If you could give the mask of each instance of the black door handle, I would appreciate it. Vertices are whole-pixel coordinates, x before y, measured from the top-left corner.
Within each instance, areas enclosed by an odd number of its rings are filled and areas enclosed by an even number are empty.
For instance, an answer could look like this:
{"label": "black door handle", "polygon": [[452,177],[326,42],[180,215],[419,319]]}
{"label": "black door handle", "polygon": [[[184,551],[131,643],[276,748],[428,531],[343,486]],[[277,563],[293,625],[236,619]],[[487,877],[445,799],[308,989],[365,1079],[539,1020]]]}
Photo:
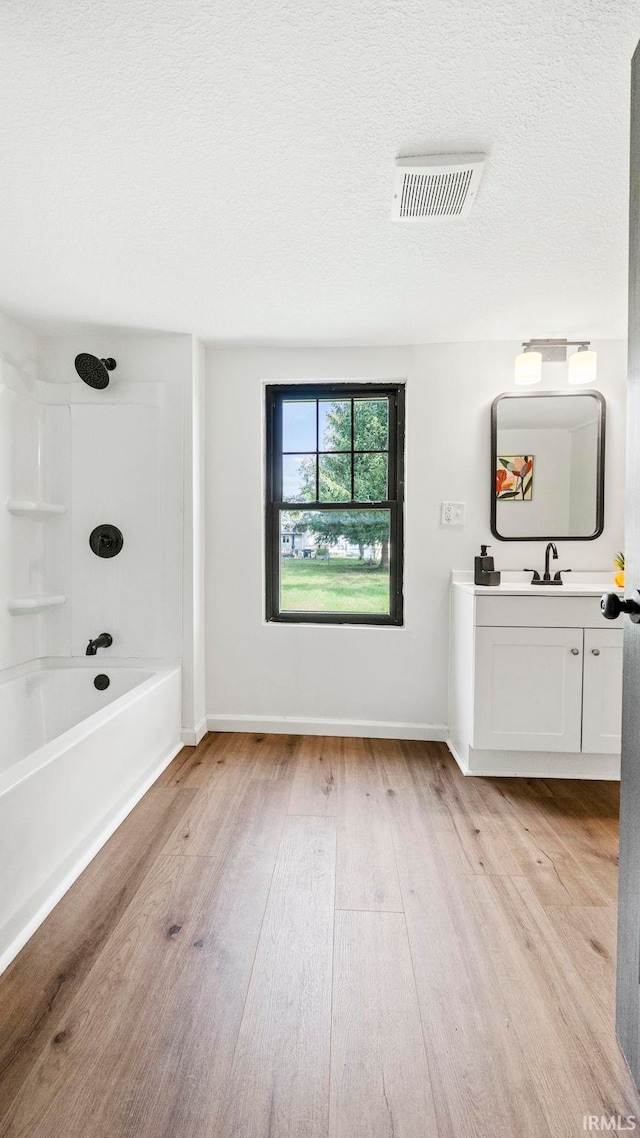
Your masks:
{"label": "black door handle", "polygon": [[601,611],[603,616],[609,620],[615,620],[622,613],[627,613],[633,623],[640,623],[640,592],[635,589],[629,598],[622,598],[614,593],[605,593],[601,599]]}

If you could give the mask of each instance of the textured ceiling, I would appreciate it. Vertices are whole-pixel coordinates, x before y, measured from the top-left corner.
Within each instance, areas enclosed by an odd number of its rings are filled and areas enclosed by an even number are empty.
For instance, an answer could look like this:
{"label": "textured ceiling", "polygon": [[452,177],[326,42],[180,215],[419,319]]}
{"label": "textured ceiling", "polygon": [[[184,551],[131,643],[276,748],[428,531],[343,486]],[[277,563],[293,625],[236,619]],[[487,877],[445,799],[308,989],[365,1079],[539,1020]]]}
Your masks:
{"label": "textured ceiling", "polygon": [[[196,332],[208,340],[274,343],[407,343],[552,335],[615,337],[625,335],[627,156],[629,61],[640,35],[638,0],[105,0],[3,0],[0,10],[0,306],[34,324],[65,320]],[[481,150],[490,156],[471,217],[403,227],[389,222],[392,169],[396,155]]]}

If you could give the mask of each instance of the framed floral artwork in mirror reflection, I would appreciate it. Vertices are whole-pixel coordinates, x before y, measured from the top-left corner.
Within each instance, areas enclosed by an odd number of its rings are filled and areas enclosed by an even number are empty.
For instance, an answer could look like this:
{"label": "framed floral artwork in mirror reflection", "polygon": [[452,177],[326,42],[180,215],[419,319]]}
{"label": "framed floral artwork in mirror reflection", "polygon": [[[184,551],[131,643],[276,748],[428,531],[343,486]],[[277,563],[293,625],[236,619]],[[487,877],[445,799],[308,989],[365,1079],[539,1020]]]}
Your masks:
{"label": "framed floral artwork in mirror reflection", "polygon": [[533,495],[534,455],[504,455],[497,457],[495,476],[496,482],[496,496],[498,500],[519,502],[532,501]]}

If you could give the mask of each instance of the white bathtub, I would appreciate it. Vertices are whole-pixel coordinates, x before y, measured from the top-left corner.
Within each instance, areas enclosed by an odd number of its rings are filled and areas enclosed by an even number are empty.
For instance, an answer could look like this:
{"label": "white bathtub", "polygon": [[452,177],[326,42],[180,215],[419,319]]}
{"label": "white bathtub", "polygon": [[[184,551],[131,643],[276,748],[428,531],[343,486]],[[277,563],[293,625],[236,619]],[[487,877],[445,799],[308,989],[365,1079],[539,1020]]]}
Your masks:
{"label": "white bathtub", "polygon": [[[181,692],[180,665],[152,663],[140,668],[99,655],[81,660],[43,660],[0,673],[0,972],[6,966],[180,748]],[[106,690],[96,690],[93,680],[98,674],[106,674],[111,682]]]}

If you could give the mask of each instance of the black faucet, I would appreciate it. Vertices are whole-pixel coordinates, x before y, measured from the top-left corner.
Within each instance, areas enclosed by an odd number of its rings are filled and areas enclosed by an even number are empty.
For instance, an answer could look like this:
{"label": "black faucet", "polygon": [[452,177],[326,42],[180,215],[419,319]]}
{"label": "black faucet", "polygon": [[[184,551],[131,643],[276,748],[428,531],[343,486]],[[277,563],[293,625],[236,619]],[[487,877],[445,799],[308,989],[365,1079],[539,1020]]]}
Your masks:
{"label": "black faucet", "polygon": [[558,552],[555,543],[549,542],[547,545],[545,553],[545,568],[543,580],[548,583],[551,579],[549,568],[550,553],[552,554],[554,559],[558,560]]}
{"label": "black faucet", "polygon": [[90,639],[86,651],[86,655],[93,656],[97,654],[98,648],[109,648],[112,644],[112,636],[107,633],[103,633],[94,639]]}
{"label": "black faucet", "polygon": [[559,586],[564,585],[561,574],[572,570],[557,570],[552,580],[549,567],[550,555],[554,559],[558,559],[558,553],[557,548],[554,542],[548,542],[545,553],[545,568],[542,578],[537,570],[524,569],[524,571],[533,573],[531,585],[552,585]]}

